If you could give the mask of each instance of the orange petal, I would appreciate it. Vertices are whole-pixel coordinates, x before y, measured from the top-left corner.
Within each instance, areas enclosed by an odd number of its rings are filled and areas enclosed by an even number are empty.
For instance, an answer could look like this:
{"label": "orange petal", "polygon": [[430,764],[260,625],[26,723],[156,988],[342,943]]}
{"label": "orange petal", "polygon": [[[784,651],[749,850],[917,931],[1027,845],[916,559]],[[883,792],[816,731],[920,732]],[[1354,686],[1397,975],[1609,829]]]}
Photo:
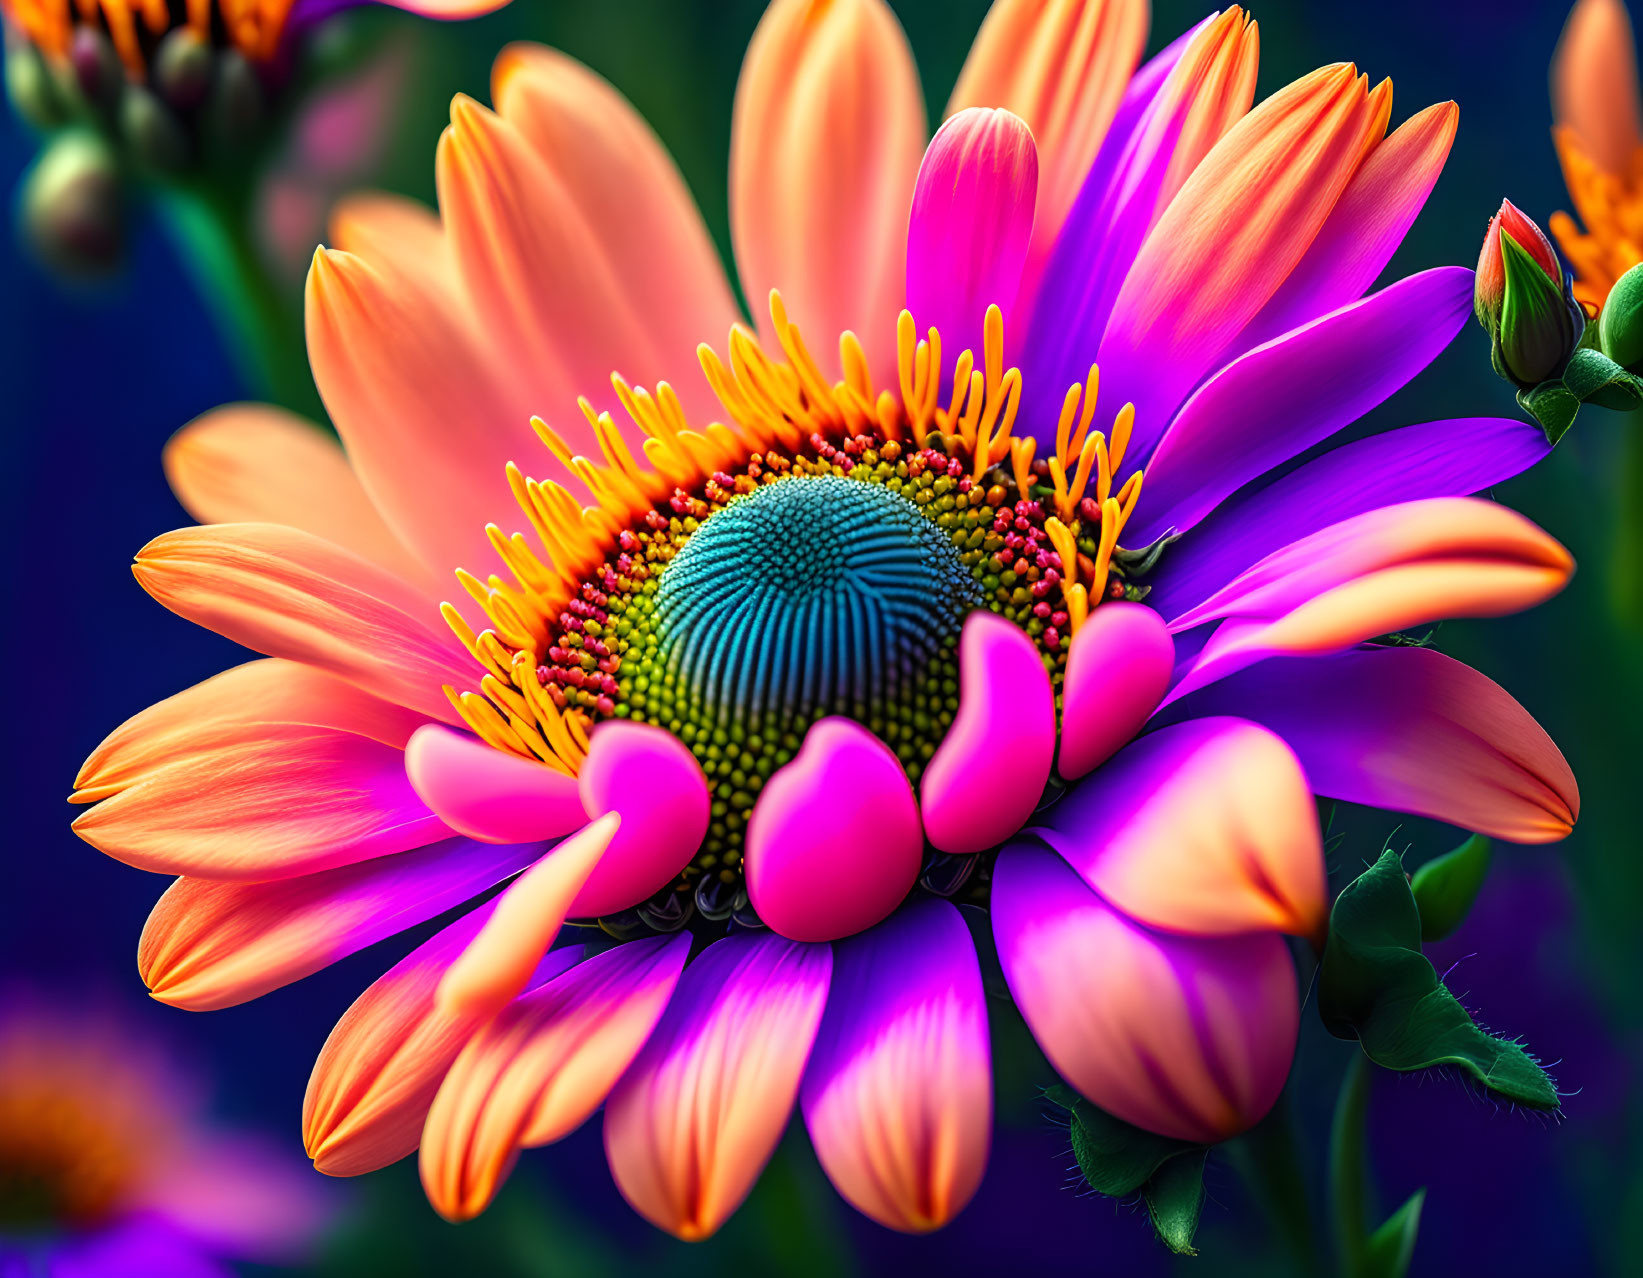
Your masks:
{"label": "orange petal", "polygon": [[190,1010],[213,1010],[242,1003],[308,975],[356,951],[467,901],[540,856],[541,844],[498,846],[453,839],[421,849],[310,875],[267,883],[232,883],[179,877],[157,902],[143,930],[138,953],[139,972],[156,1000]]}
{"label": "orange petal", "polygon": [[776,0],[767,11],[749,46],[736,93],[730,171],[731,232],[745,294],[757,314],[771,289],[777,289],[825,369],[837,372],[834,340],[845,329],[861,337],[878,381],[894,380],[894,320],[901,306],[908,210],[926,136],[926,119],[912,55],[898,23],[882,0]]}
{"label": "orange petal", "polygon": [[668,1010],[642,1052],[614,1089],[606,1106],[605,1145],[611,1170],[624,1197],[648,1220],[688,1242],[706,1238],[719,1228],[746,1196],[785,1128],[823,1011],[832,966],[829,947],[791,942],[769,933],[740,933],[709,946],[686,970]]}
{"label": "orange petal", "polygon": [[235,667],[154,705],[127,720],[100,743],[78,773],[71,802],[95,802],[124,790],[164,767],[241,741],[266,739],[289,729],[333,728],[343,730],[401,750],[425,718],[304,664],[267,658]]}
{"label": "orange petal", "polygon": [[[716,248],[675,164],[647,123],[607,81],[565,54],[538,45],[514,44],[502,51],[492,72],[493,98],[502,118],[516,127],[555,176],[609,263],[618,287],[643,317],[654,362],[648,363],[641,348],[608,351],[597,378],[573,389],[598,401],[611,394],[603,377],[616,367],[630,380],[649,384],[671,377],[688,410],[708,420],[723,413],[703,380],[692,375],[699,342],[719,339],[740,316]],[[567,298],[557,323],[575,327],[588,299]],[[558,300],[543,295],[541,305],[553,305]]]}
{"label": "orange petal", "polygon": [[293,526],[335,543],[431,592],[434,580],[383,522],[336,443],[311,424],[273,405],[244,403],[224,406],[202,415],[177,432],[162,453],[168,482],[184,508],[200,523],[268,522]]}
{"label": "orange petal", "polygon": [[1642,145],[1637,64],[1632,26],[1622,0],[1579,0],[1570,13],[1552,62],[1552,97],[1555,123],[1573,130],[1596,165],[1611,175],[1624,176],[1631,172],[1634,152]]}
{"label": "orange petal", "polygon": [[1027,122],[1037,144],[1041,167],[1038,213],[1033,236],[1033,257],[1043,257],[1053,244],[1101,144],[1144,48],[1149,22],[1147,0],[997,0],[982,25],[947,106],[948,115],[971,106],[1004,107]]}
{"label": "orange petal", "polygon": [[454,1223],[475,1217],[489,1205],[522,1148],[548,1144],[569,1134],[592,1114],[639,1051],[662,1015],[691,949],[686,935],[645,939],[604,951],[507,1006],[468,1042],[448,1072],[431,1106],[421,1141],[421,1179],[432,1205]]}
{"label": "orange petal", "polygon": [[[488,904],[467,913],[423,943],[365,990],[336,1024],[317,1058],[304,1098],[303,1129],[305,1147],[317,1170],[331,1176],[351,1176],[382,1168],[416,1150],[427,1112],[450,1064],[484,1022],[481,1017],[442,1014],[434,1005],[437,987],[449,965],[478,931],[493,907]],[[551,951],[532,980],[548,980],[582,957],[580,945]]]}
{"label": "orange petal", "polygon": [[255,650],[316,666],[384,698],[447,722],[458,721],[441,689],[445,684],[465,685],[472,677],[471,660],[426,601],[403,582],[348,551],[296,529],[269,524],[224,524],[174,531],[153,540],[138,553],[134,573],[142,587],[173,612]]}

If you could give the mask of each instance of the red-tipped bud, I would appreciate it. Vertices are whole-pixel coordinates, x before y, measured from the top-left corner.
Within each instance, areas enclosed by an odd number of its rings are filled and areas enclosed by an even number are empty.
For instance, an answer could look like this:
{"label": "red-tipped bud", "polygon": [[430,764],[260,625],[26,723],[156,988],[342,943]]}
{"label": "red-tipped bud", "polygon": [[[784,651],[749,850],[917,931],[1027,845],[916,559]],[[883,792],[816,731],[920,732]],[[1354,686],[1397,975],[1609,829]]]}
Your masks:
{"label": "red-tipped bud", "polygon": [[1506,200],[1491,221],[1480,254],[1475,280],[1474,309],[1478,321],[1490,335],[1496,371],[1525,390],[1559,374],[1578,345],[1585,328],[1585,317],[1573,297],[1571,287],[1548,238],[1532,220]]}
{"label": "red-tipped bud", "polygon": [[1501,235],[1503,228],[1561,290],[1563,274],[1550,241],[1538,225],[1508,200],[1503,200],[1499,212],[1491,219],[1482,247],[1476,270],[1474,301],[1476,315],[1480,322],[1493,333],[1504,299],[1506,282]]}

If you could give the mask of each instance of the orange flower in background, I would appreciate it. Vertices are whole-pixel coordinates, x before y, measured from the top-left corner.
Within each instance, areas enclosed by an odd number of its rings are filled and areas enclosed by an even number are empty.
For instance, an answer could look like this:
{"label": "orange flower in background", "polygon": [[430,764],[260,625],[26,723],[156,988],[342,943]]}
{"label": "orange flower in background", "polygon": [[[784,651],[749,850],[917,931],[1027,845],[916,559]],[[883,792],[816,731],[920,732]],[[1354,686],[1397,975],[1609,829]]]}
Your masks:
{"label": "orange flower in background", "polygon": [[1627,11],[1621,0],[1581,0],[1572,10],[1552,63],[1554,138],[1570,194],[1585,230],[1566,212],[1553,213],[1549,226],[1576,271],[1575,296],[1592,311],[1600,308],[1620,275],[1643,259],[1643,109],[1640,105],[1634,36]]}

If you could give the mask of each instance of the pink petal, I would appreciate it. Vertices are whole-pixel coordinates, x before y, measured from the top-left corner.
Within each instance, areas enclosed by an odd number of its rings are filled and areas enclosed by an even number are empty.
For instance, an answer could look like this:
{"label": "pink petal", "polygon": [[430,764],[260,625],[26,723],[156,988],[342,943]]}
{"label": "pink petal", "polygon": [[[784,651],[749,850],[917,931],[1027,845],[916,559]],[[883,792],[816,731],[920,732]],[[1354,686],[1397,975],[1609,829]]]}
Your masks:
{"label": "pink petal", "polygon": [[819,1158],[831,1181],[851,1204],[881,1224],[908,1232],[924,1232],[944,1225],[964,1207],[978,1187],[987,1162],[992,1116],[991,1071],[985,997],[972,938],[957,909],[943,900],[914,900],[879,926],[836,945],[827,1010],[804,1079],[800,1101]]}
{"label": "pink petal", "polygon": [[917,804],[900,762],[882,742],[851,720],[829,716],[812,725],[797,756],[773,775],[758,797],[747,825],[744,865],[751,903],[763,921],[781,935],[803,941],[830,940],[860,931],[888,916],[912,889],[922,861],[923,839]]}
{"label": "pink petal", "polygon": [[1055,706],[1050,680],[1034,642],[1012,622],[985,610],[973,612],[964,624],[960,645],[961,694],[959,712],[923,774],[920,795],[925,836],[944,853],[967,854],[997,846],[1018,831],[1040,801],[1056,755]]}
{"label": "pink petal", "polygon": [[503,847],[452,839],[421,849],[310,875],[267,883],[232,883],[179,877],[158,901],[143,930],[138,957],[139,972],[156,1000],[191,1010],[213,1010],[242,1003],[308,975],[352,953],[458,905],[519,870],[541,854],[540,844]]}
{"label": "pink petal", "polygon": [[1350,802],[1426,816],[1490,836],[1522,843],[1552,842],[1569,834],[1579,813],[1579,789],[1563,755],[1526,710],[1486,676],[1431,649],[1398,647],[1356,650],[1325,659],[1273,659],[1205,689],[1186,703],[1194,713],[1244,714],[1278,732],[1296,752],[1316,793]]}
{"label": "pink petal", "polygon": [[484,842],[509,843],[558,838],[584,825],[587,821],[575,779],[537,762],[510,755],[472,737],[440,725],[427,725],[412,736],[404,755],[404,771],[420,799],[455,831]]}
{"label": "pink petal", "polygon": [[[365,990],[336,1024],[321,1050],[309,1080],[303,1107],[303,1144],[318,1170],[332,1176],[354,1176],[386,1166],[416,1150],[427,1111],[451,1062],[483,1024],[483,1017],[443,1014],[435,1005],[436,988],[450,965],[490,917],[494,906],[490,902],[465,914],[424,942]],[[553,977],[583,956],[580,945],[551,950],[532,977],[533,986]]]}
{"label": "pink petal", "polygon": [[510,1171],[520,1149],[549,1143],[568,1135],[593,1113],[642,1047],[659,1020],[684,967],[690,944],[687,936],[638,940],[596,955],[507,1006],[468,1041],[446,1075],[430,1108],[421,1143],[421,1177],[431,1203],[447,1220],[465,1221],[483,1212]]}
{"label": "pink petal", "polygon": [[1210,939],[1168,935],[1146,930],[1092,892],[1058,857],[1019,843],[1004,849],[995,869],[992,890],[994,933],[1012,997],[1053,1066],[1086,1098],[1123,1120],[1172,1138],[1213,1144],[1247,1129],[1266,1115],[1282,1090],[1294,1052],[1299,1014],[1295,978],[1286,945],[1276,933],[1257,933]]}
{"label": "pink petal", "polygon": [[633,722],[611,721],[600,725],[592,734],[589,751],[578,773],[580,802],[591,817],[614,811],[621,815],[620,829],[570,908],[573,917],[598,917],[638,904],[668,885],[691,861],[708,830],[712,805],[706,777],[692,753],[675,737],[661,728]]}
{"label": "pink petal", "polygon": [[257,651],[313,665],[385,699],[449,723],[458,718],[441,690],[445,684],[465,685],[471,677],[472,661],[432,608],[408,586],[350,552],[297,529],[268,524],[235,524],[183,529],[158,537],[138,552],[134,573],[142,587],[171,611]]}
{"label": "pink petal", "polygon": [[635,1209],[658,1226],[686,1240],[706,1239],[720,1227],[746,1196],[785,1128],[824,1008],[832,963],[829,947],[798,944],[773,935],[743,933],[710,945],[687,969],[659,1026],[607,1101],[604,1133],[607,1156],[619,1189]]}
{"label": "pink petal", "polygon": [[1032,134],[1019,118],[1003,109],[973,107],[955,114],[935,134],[920,166],[908,226],[906,298],[921,333],[932,326],[941,333],[944,351],[974,351],[979,366],[983,349],[983,320],[988,307],[995,304],[1010,318],[1033,229],[1039,164]]}
{"label": "pink petal", "polygon": [[1222,935],[1261,929],[1315,937],[1324,925],[1328,904],[1323,857],[1311,792],[1291,750],[1276,736],[1253,723],[1230,718],[1196,719],[1152,732],[1129,746],[1070,791],[1031,828],[1065,858],[1107,901],[1148,926],[1189,934]]}
{"label": "pink petal", "polygon": [[1152,608],[1122,601],[1108,601],[1096,608],[1071,640],[1064,677],[1060,751],[1057,768],[1062,776],[1072,780],[1091,772],[1136,735],[1152,713],[1167,688],[1174,661],[1174,644],[1162,620]]}

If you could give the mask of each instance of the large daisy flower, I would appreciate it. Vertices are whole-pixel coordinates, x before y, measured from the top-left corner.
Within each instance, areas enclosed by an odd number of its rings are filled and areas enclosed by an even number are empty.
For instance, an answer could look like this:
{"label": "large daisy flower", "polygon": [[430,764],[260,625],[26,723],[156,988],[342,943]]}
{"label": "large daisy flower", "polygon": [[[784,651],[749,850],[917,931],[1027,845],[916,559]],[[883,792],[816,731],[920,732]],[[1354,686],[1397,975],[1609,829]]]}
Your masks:
{"label": "large daisy flower", "polygon": [[381,196],[345,208],[308,281],[309,356],[344,447],[268,408],[227,407],[186,428],[166,454],[173,487],[204,526],[165,534],[138,553],[137,578],[164,606],[265,654],[136,716],[99,747],[79,778],[81,836],[126,863],[176,876],[144,930],[139,966],[157,999],[196,1010],[238,1004],[506,885],[414,949],[361,996],[325,1043],[306,1097],[305,1140],[321,1171],[357,1174],[419,1150],[426,1190],[449,1218],[480,1212],[522,1148],[558,1140],[603,1106],[607,1157],[619,1188],[645,1217],[686,1239],[711,1235],[746,1195],[797,1105],[829,1177],[852,1205],[898,1230],[939,1227],[980,1182],[992,1126],[988,1018],[974,935],[995,946],[1013,998],[1053,1067],[1095,1104],[1154,1133],[1212,1143],[1257,1122],[1285,1084],[1299,1015],[1288,937],[1319,938],[1328,904],[1313,794],[1417,813],[1523,843],[1564,836],[1578,799],[1558,750],[1505,691],[1430,648],[1372,641],[1438,618],[1508,613],[1554,594],[1572,569],[1564,550],[1517,514],[1474,496],[1545,455],[1535,428],[1491,417],[1421,423],[1339,446],[1291,467],[1416,375],[1462,329],[1473,295],[1470,270],[1432,269],[1366,296],[1438,177],[1456,125],[1454,104],[1429,107],[1389,134],[1390,87],[1332,65],[1252,106],[1257,29],[1238,8],[1207,19],[1137,70],[1147,15],[1126,0],[1000,0],[985,23],[933,141],[904,36],[879,0],[777,0],[752,39],[736,100],[731,168],[732,232],[749,325],[678,174],[647,127],[607,83],[556,52],[513,47],[496,64],[493,111],[459,97],[437,155],[440,215]]}

